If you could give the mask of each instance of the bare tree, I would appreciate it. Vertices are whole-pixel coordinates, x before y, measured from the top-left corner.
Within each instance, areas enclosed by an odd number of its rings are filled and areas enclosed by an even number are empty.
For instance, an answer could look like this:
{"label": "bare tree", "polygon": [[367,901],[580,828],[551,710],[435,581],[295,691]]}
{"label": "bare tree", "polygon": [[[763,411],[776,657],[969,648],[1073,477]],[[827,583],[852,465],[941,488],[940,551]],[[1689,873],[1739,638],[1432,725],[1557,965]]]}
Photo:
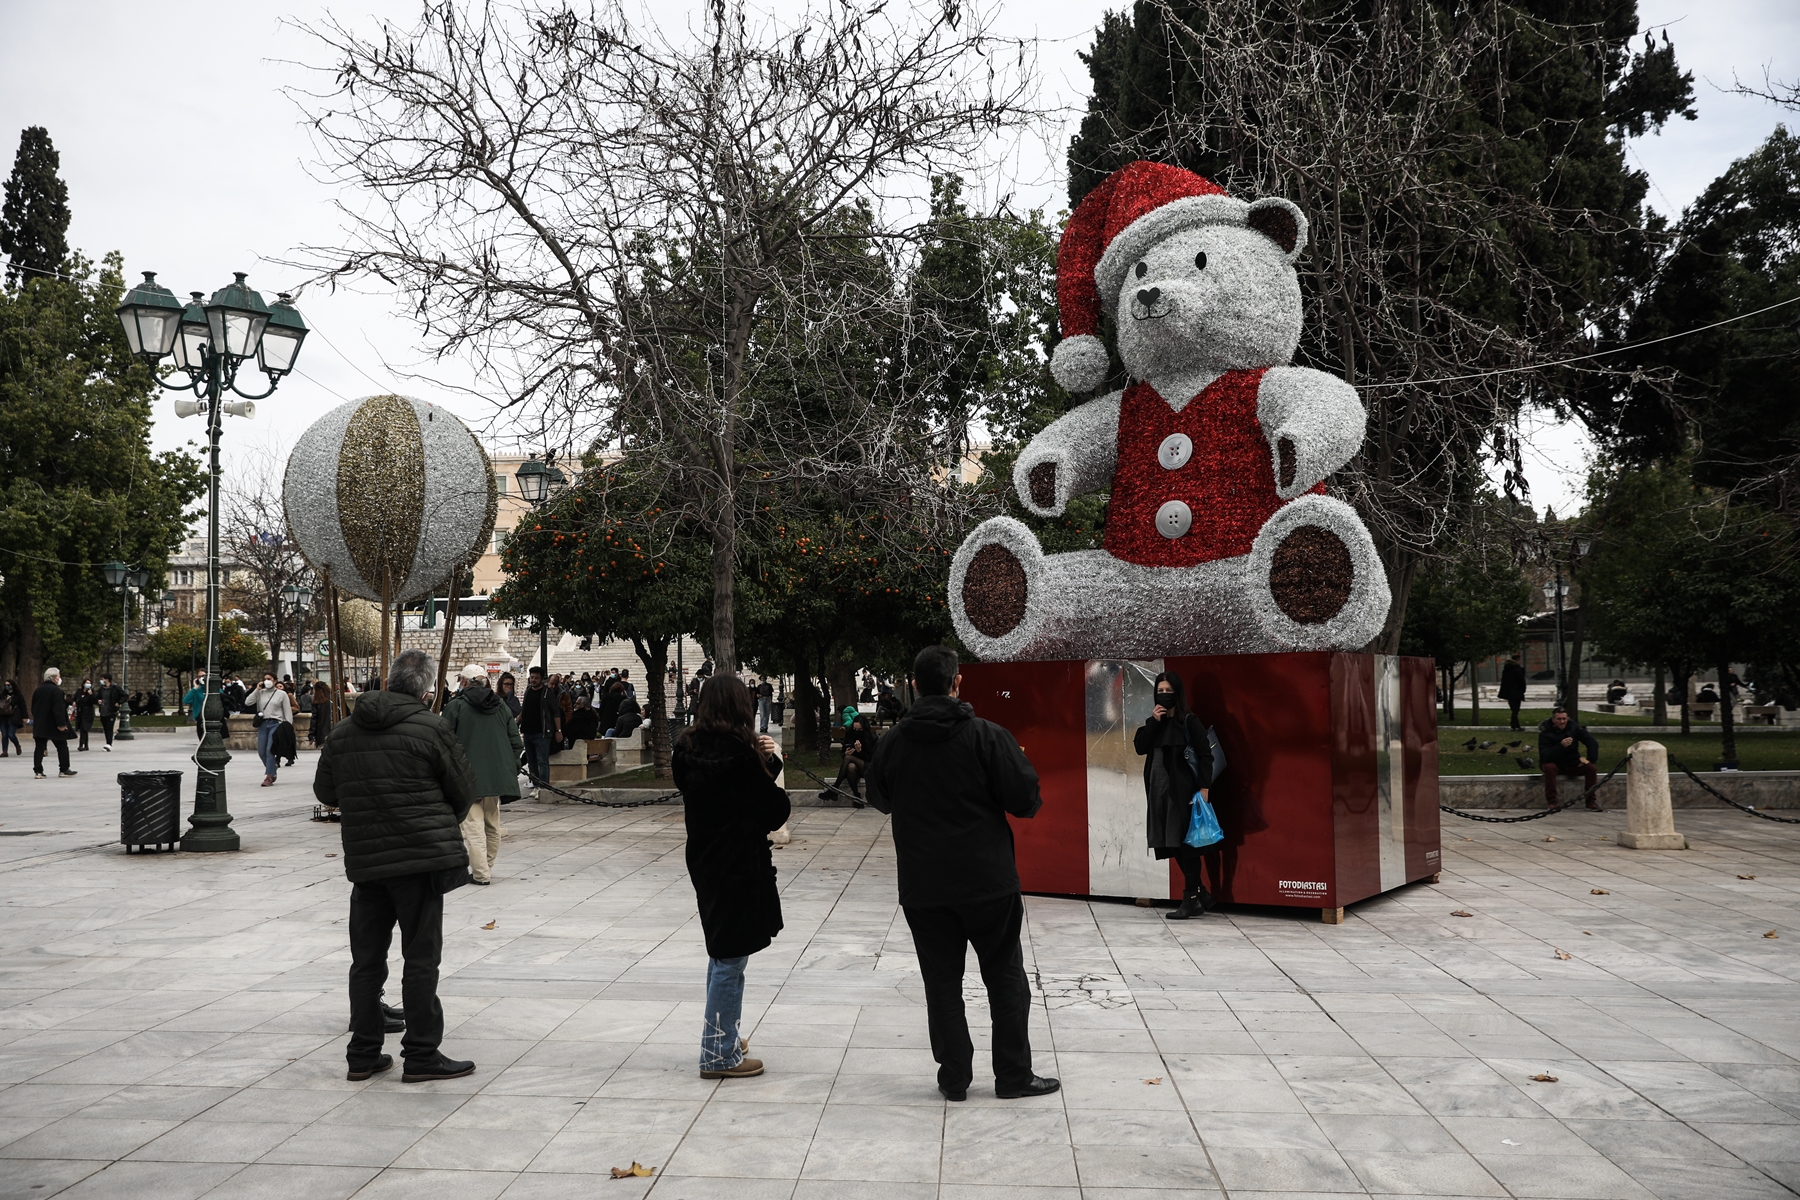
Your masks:
{"label": "bare tree", "polygon": [[221,479],[221,556],[233,564],[231,582],[225,591],[224,606],[244,612],[249,628],[260,635],[269,647],[271,667],[279,661],[285,648],[297,645],[298,614],[283,593],[291,584],[314,588],[313,576],[296,542],[290,538],[279,484],[280,474],[274,454],[266,449],[252,452],[228,479]]}
{"label": "bare tree", "polygon": [[517,406],[595,446],[628,450],[658,485],[662,510],[699,521],[711,540],[712,649],[722,671],[739,667],[733,593],[741,530],[769,494],[825,489],[931,496],[930,405],[903,374],[865,369],[883,330],[905,331],[906,290],[895,283],[921,225],[914,219],[931,172],[963,168],[985,140],[1025,122],[1031,62],[1024,44],[1001,42],[958,0],[927,8],[827,6],[787,22],[753,15],[739,3],[713,0],[696,38],[633,25],[615,0],[583,13],[562,5],[431,4],[411,30],[386,25],[367,37],[331,20],[311,28],[330,56],[331,88],[302,95],[331,177],[366,194],[343,208],[351,244],[308,252],[331,275],[377,274],[405,289],[435,353],[464,355]]}

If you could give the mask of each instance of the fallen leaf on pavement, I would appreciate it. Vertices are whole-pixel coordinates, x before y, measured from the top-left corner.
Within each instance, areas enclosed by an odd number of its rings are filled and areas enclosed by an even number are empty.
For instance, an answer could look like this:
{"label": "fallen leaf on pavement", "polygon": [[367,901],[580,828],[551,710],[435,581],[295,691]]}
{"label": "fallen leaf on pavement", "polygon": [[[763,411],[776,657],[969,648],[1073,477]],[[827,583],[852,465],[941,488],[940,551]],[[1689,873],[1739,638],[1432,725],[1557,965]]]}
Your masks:
{"label": "fallen leaf on pavement", "polygon": [[1523,1145],[1511,1139],[1502,1139],[1501,1144],[1512,1146]]}
{"label": "fallen leaf on pavement", "polygon": [[1610,894],[1607,889],[1594,888],[1589,890],[1591,895],[1605,895]]}
{"label": "fallen leaf on pavement", "polygon": [[328,853],[324,856],[329,857],[335,857],[338,855],[335,853]]}
{"label": "fallen leaf on pavement", "polygon": [[1778,933],[1774,930],[1769,930],[1763,936],[1764,938],[1773,939],[1778,938]]}
{"label": "fallen leaf on pavement", "polygon": [[1160,1085],[1162,1081],[1162,1077],[1157,1077],[1153,1078],[1144,1079],[1144,1083],[1148,1085]]}
{"label": "fallen leaf on pavement", "polygon": [[1753,874],[1738,874],[1737,878],[1741,880],[1754,880],[1757,876]]}
{"label": "fallen leaf on pavement", "polygon": [[1539,1074],[1529,1077],[1532,1081],[1554,1083],[1558,1081],[1558,1077],[1554,1076],[1547,1074]]}
{"label": "fallen leaf on pavement", "polygon": [[1585,931],[1585,930],[1581,932],[1587,936],[1592,936],[1591,931]]}
{"label": "fallen leaf on pavement", "polygon": [[1573,956],[1559,948],[1554,951],[1555,958],[1559,960],[1570,960]]}
{"label": "fallen leaf on pavement", "polygon": [[1467,918],[1472,917],[1473,914],[1467,911],[1461,910],[1454,910],[1449,914],[1455,917]]}
{"label": "fallen leaf on pavement", "polygon": [[655,1168],[643,1166],[634,1160],[630,1168],[611,1168],[611,1176],[615,1179],[620,1179],[636,1177],[650,1177],[654,1175]]}
{"label": "fallen leaf on pavement", "polygon": [[1557,838],[1553,836],[1546,836],[1543,840],[1546,842],[1553,842],[1557,840]]}
{"label": "fallen leaf on pavement", "polygon": [[492,930],[496,928],[497,924],[497,919],[489,922],[481,927],[483,930]]}

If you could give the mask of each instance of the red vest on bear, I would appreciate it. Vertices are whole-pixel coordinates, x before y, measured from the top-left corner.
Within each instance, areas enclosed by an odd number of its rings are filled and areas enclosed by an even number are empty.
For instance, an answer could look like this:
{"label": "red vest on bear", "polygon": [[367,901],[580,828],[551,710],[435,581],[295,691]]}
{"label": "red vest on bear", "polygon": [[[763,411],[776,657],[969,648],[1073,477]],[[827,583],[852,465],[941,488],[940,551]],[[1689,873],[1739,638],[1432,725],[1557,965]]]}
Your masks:
{"label": "red vest on bear", "polygon": [[[1262,369],[1227,371],[1176,413],[1148,382],[1135,383],[1122,394],[1117,435],[1117,458],[1103,540],[1104,549],[1117,558],[1144,566],[1181,567],[1247,554],[1263,524],[1285,503],[1277,494],[1270,447],[1256,413]],[[1310,491],[1324,493],[1323,482]]]}

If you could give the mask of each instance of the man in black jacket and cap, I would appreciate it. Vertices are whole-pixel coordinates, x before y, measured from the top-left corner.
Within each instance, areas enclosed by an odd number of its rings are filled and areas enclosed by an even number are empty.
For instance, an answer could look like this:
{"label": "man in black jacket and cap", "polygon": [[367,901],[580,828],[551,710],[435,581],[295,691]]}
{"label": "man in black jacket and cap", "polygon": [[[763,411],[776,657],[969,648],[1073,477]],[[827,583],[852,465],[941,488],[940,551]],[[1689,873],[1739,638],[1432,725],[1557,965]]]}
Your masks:
{"label": "man in black jacket and cap", "polygon": [[1007,814],[1029,819],[1041,806],[1037,774],[1008,730],[979,718],[957,698],[961,680],[956,652],[934,645],[920,652],[913,666],[913,685],[919,696],[904,719],[878,743],[868,771],[870,804],[891,816],[898,863],[899,900],[912,933],[924,983],[933,1056],[939,1065],[938,1087],[947,1100],[963,1101],[973,1077],[973,1051],[961,994],[967,948],[973,945],[989,997],[996,1096],[1011,1098],[1055,1093],[1060,1082],[1034,1074],[1028,1035],[1030,991],[1023,967],[1020,937],[1024,907]]}
{"label": "man in black jacket and cap", "polygon": [[386,691],[362,694],[350,719],[338,723],[327,739],[315,770],[314,791],[321,803],[339,809],[345,871],[352,884],[349,919],[351,1036],[347,1051],[350,1081],[363,1080],[392,1067],[392,1057],[381,1053],[386,1022],[380,1000],[392,930],[399,923],[403,956],[404,1082],[452,1079],[473,1073],[474,1062],[446,1058],[439,1049],[445,1021],[436,992],[442,947],[443,892],[468,881],[469,859],[460,827],[476,798],[476,781],[455,731],[422,701],[435,685],[436,661],[421,650],[406,650],[393,661]]}
{"label": "man in black jacket and cap", "polygon": [[42,683],[33,693],[31,704],[32,729],[34,740],[34,773],[36,778],[46,778],[43,767],[47,744],[55,744],[60,777],[71,777],[78,773],[71,769],[68,742],[70,727],[67,697],[60,687],[61,677],[59,668],[51,667],[45,670]]}
{"label": "man in black jacket and cap", "polygon": [[1588,810],[1599,810],[1600,806],[1593,793],[1597,785],[1597,770],[1593,761],[1598,755],[1598,742],[1589,730],[1573,721],[1568,711],[1559,705],[1539,728],[1539,760],[1541,764],[1547,804],[1554,808],[1559,804],[1558,789],[1558,775],[1580,775],[1584,780],[1584,794]]}

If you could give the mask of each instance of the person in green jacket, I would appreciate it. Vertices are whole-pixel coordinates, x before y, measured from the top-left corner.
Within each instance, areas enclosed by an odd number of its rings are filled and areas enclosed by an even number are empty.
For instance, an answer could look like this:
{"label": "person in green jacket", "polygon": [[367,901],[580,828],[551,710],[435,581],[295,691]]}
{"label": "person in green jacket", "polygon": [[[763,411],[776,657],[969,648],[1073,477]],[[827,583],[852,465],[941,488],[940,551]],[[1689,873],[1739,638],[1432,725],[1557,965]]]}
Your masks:
{"label": "person in green jacket", "polygon": [[194,678],[193,684],[183,697],[183,705],[187,709],[200,737],[204,737],[203,717],[205,701],[207,693],[204,673],[198,673]]}
{"label": "person in green jacket", "polygon": [[460,827],[468,852],[472,882],[481,885],[489,884],[501,841],[499,811],[502,798],[518,799],[518,769],[525,742],[509,707],[490,689],[486,668],[472,662],[459,673],[464,687],[445,705],[443,716],[461,743],[475,775],[478,798]]}

